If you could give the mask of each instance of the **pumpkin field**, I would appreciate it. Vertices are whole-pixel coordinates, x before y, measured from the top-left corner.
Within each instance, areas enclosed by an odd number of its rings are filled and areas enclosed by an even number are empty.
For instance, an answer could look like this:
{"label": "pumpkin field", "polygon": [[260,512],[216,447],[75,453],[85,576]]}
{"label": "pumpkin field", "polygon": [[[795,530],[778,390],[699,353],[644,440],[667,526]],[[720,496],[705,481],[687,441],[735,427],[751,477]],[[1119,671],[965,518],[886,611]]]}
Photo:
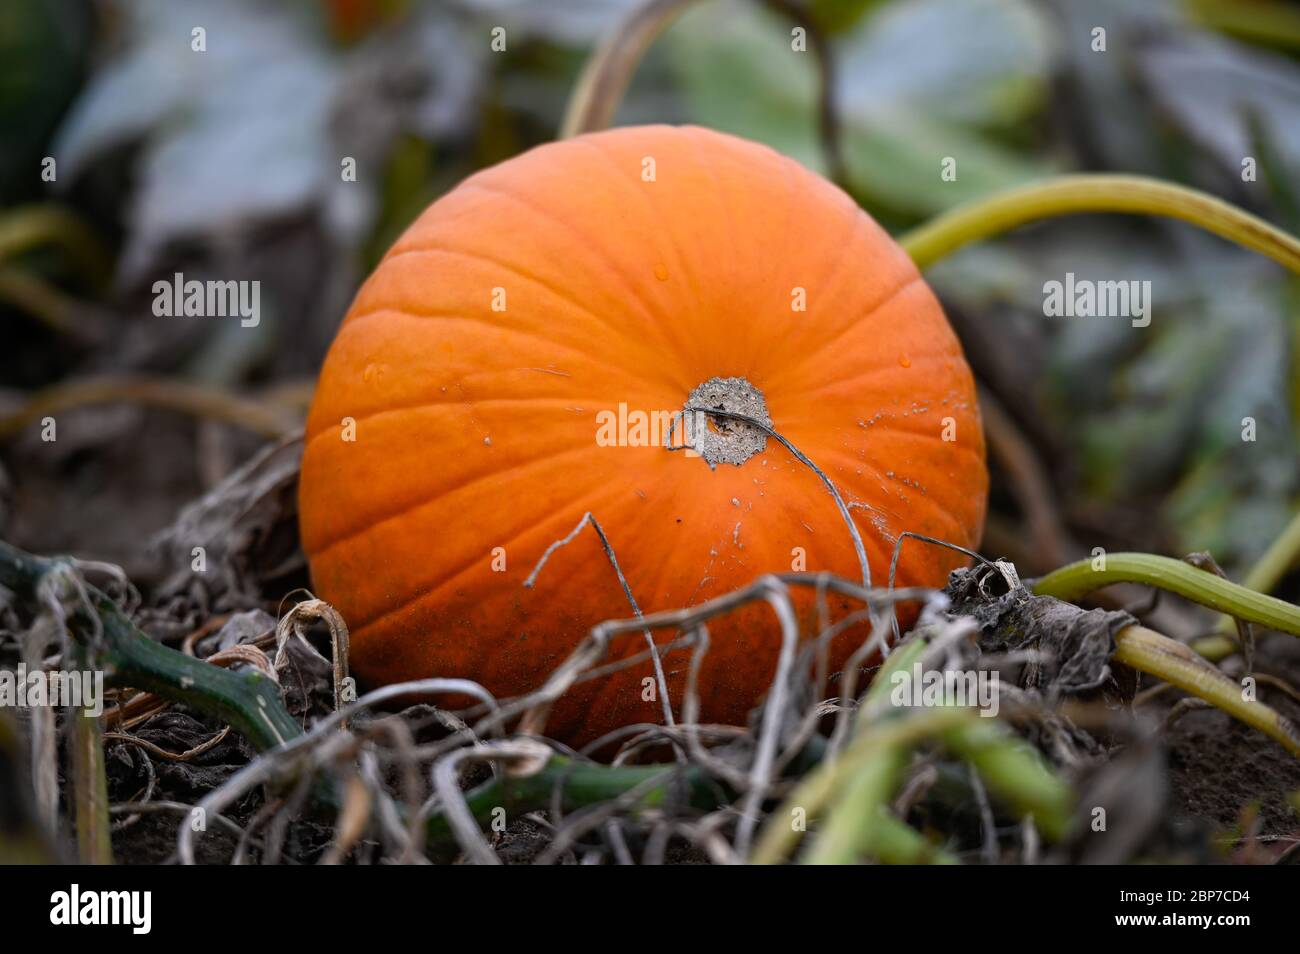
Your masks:
{"label": "pumpkin field", "polygon": [[0,18],[0,862],[11,865],[744,864],[1277,866],[1300,862],[1300,8],[1271,0],[5,0]]}

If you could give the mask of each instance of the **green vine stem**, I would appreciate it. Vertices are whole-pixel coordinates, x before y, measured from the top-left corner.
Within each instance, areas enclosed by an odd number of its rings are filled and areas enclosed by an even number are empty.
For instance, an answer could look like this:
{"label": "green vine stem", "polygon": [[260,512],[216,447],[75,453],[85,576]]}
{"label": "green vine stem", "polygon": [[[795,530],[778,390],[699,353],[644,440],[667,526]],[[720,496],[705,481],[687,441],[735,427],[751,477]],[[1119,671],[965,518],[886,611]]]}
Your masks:
{"label": "green vine stem", "polygon": [[[1038,580],[1033,587],[1035,594],[1073,602],[1089,592],[1116,583],[1138,583],[1155,586],[1245,620],[1300,636],[1300,607],[1248,589],[1177,559],[1142,553],[1106,554],[1103,569],[1094,568],[1092,561],[1082,561],[1068,565]],[[1242,686],[1227,677],[1191,647],[1142,626],[1132,625],[1117,633],[1115,661],[1171,683],[1270,736],[1292,754],[1300,757],[1300,735],[1293,724],[1270,707],[1247,696]]]}
{"label": "green vine stem", "polygon": [[939,740],[951,753],[969,763],[989,788],[1022,814],[1032,815],[1047,838],[1058,839],[1066,832],[1072,816],[1073,796],[1070,786],[1047,766],[1038,752],[994,722],[963,708],[938,707],[906,711],[896,717],[882,716],[892,673],[908,669],[925,652],[927,641],[916,637],[895,649],[878,672],[859,709],[855,737],[839,757],[822,763],[808,773],[769,818],[751,858],[754,864],[778,864],[790,855],[801,835],[790,823],[796,809],[808,820],[824,815],[824,826],[804,859],[809,863],[826,864],[854,863],[865,855],[881,861],[906,838],[915,852],[925,846],[914,840],[921,837],[883,808],[910,750],[927,739]]}
{"label": "green vine stem", "polygon": [[230,423],[272,440],[282,439],[298,429],[301,423],[292,412],[221,389],[178,380],[141,375],[106,375],[56,384],[25,397],[22,404],[13,410],[0,409],[0,439],[9,438],[34,422],[70,409],[93,405],[125,402],[160,408]]}
{"label": "green vine stem", "polygon": [[1259,218],[1207,193],[1151,178],[1118,174],[1082,174],[1062,176],[1010,189],[966,203],[903,235],[898,241],[922,270],[950,253],[970,243],[999,235],[1025,224],[1059,216],[1082,213],[1125,213],[1155,215],[1184,220],[1271,258],[1291,270],[1300,274],[1300,240]]}
{"label": "green vine stem", "polygon": [[[1298,511],[1287,526],[1248,572],[1242,583],[1247,589],[1263,593],[1270,593],[1287,573],[1300,561],[1300,511]],[[1218,631],[1225,636],[1235,632],[1235,624],[1230,614],[1220,621]]]}
{"label": "green vine stem", "polygon": [[1034,594],[1074,602],[1089,592],[1117,583],[1136,583],[1158,587],[1234,617],[1294,635],[1300,636],[1300,607],[1229,581],[1177,559],[1144,553],[1112,553],[1105,555],[1101,568],[1094,568],[1094,560],[1085,560],[1067,565],[1040,578],[1033,586]]}
{"label": "green vine stem", "polygon": [[[301,727],[282,704],[277,685],[259,672],[235,673],[168,648],[143,634],[108,596],[91,586],[85,585],[86,601],[76,598],[75,590],[68,584],[59,595],[69,603],[68,625],[73,638],[86,650],[88,665],[104,670],[106,687],[130,686],[176,700],[230,724],[260,750],[267,750],[303,733]],[[54,573],[69,577],[76,572],[74,560],[36,557],[0,541],[0,585],[35,603],[39,585]]]}
{"label": "green vine stem", "polygon": [[[907,765],[909,753],[902,739],[877,732],[877,739],[868,756],[860,759],[836,794],[838,805],[828,813],[810,848],[806,851],[801,861],[809,865],[854,864],[878,840],[882,820],[888,816],[888,801],[897,787],[900,776]],[[792,822],[790,813],[779,810],[771,823],[788,825]],[[912,720],[900,720],[895,729]]]}
{"label": "green vine stem", "polygon": [[1269,707],[1253,699],[1247,699],[1242,687],[1206,661],[1188,646],[1141,626],[1124,627],[1116,636],[1117,649],[1114,660],[1170,683],[1215,706],[1272,738],[1294,756],[1300,757],[1300,735],[1292,722]]}
{"label": "green vine stem", "polygon": [[958,858],[932,842],[914,828],[902,821],[888,810],[881,808],[873,837],[865,845],[864,855],[884,864],[900,865],[922,865],[926,864],[955,865],[960,863]]}
{"label": "green vine stem", "polygon": [[1056,841],[1066,833],[1074,811],[1071,787],[1050,769],[1036,750],[992,720],[980,718],[973,710],[954,707],[934,707],[887,719],[858,736],[840,758],[818,767],[771,817],[753,857],[754,864],[776,864],[788,854],[798,837],[790,823],[794,809],[802,808],[809,820],[824,809],[825,822],[804,861],[815,864],[849,864],[871,853],[884,841],[899,834],[881,823],[882,811],[911,749],[930,738],[941,743],[951,754],[972,765],[986,786],[1020,814],[1031,815],[1046,837]]}
{"label": "green vine stem", "polygon": [[78,313],[77,302],[52,284],[30,272],[0,263],[0,301],[32,316],[49,329],[69,339],[89,343],[93,342],[97,333],[102,334],[104,325],[92,317]]}
{"label": "green vine stem", "polygon": [[1070,785],[1051,769],[1038,750],[1019,736],[1009,731],[995,719],[976,716],[967,723],[945,732],[941,740],[950,753],[970,765],[990,791],[1016,810],[1020,816],[1030,815],[1047,840],[1058,841],[1066,835],[1072,817],[1074,796]]}
{"label": "green vine stem", "polygon": [[[1138,583],[1160,588],[1243,620],[1300,636],[1300,607],[1241,586],[1181,560],[1144,553],[1107,553],[1099,569],[1090,559],[1072,563],[1040,578],[1033,586],[1034,594],[1074,602],[1092,591],[1116,583]],[[1117,635],[1115,661],[1171,683],[1270,736],[1290,752],[1300,757],[1300,737],[1291,722],[1263,703],[1245,697],[1243,688],[1207,662],[1203,652],[1141,626],[1128,626]]]}
{"label": "green vine stem", "polygon": [[854,726],[858,733],[848,750],[837,758],[824,762],[806,775],[780,808],[773,815],[761,833],[751,859],[754,864],[778,864],[790,854],[799,838],[799,832],[789,823],[794,811],[801,808],[808,820],[820,812],[844,783],[847,774],[843,768],[852,752],[861,750],[862,731],[869,723],[869,714],[879,706],[887,694],[891,673],[906,670],[924,654],[926,643],[923,639],[912,639],[898,646],[883,663],[863,698],[857,713]]}

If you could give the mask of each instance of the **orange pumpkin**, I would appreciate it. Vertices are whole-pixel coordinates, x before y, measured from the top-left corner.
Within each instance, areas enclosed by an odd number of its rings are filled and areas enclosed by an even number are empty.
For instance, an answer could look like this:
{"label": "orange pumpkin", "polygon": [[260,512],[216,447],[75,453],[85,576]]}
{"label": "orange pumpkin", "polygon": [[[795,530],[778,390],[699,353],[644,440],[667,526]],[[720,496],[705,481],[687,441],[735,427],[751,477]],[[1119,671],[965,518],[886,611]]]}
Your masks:
{"label": "orange pumpkin", "polygon": [[[898,533],[907,529],[972,548],[980,540],[988,490],[984,445],[972,376],[939,304],[907,256],[850,198],[820,177],[764,146],[699,128],[655,126],[617,129],[542,146],[473,176],[431,206],[402,236],[361,288],[326,359],[308,422],[300,494],[302,536],[318,595],[335,605],[352,627],[351,664],[363,683],[378,684],[431,676],[468,677],[503,698],[536,688],[597,621],[631,616],[630,604],[590,526],[551,554],[532,588],[522,585],[545,552],[591,512],[607,535],[634,596],[644,612],[691,605],[746,584],[762,573],[802,569],[862,577],[851,536],[826,485],[777,441],[734,419],[672,418],[691,402],[767,419],[834,482],[860,528],[874,582],[884,583]],[[770,610],[756,606],[715,622],[700,680],[703,722],[742,723],[772,679],[779,641]],[[650,662],[574,687],[552,711],[547,733],[580,744],[624,723],[661,721],[661,702],[645,691]],[[912,541],[902,549],[897,584],[942,586],[959,556]],[[679,706],[690,653],[682,648],[664,657],[670,696]],[[639,632],[613,644],[614,658],[646,650]],[[832,649],[835,668],[862,637],[860,631]],[[668,450],[687,438],[695,451]]]}

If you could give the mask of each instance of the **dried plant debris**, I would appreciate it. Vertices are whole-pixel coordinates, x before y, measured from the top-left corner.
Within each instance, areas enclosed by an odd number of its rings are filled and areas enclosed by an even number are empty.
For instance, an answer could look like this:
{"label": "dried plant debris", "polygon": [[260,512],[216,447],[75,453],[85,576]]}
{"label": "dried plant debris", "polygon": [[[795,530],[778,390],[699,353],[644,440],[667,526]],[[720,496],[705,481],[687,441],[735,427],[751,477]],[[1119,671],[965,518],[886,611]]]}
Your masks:
{"label": "dried plant debris", "polygon": [[[1007,563],[954,572],[947,593],[871,590],[846,580],[803,573],[769,578],[700,606],[601,624],[541,688],[522,699],[498,700],[466,680],[432,679],[377,690],[354,701],[339,692],[333,650],[347,651],[322,603],[303,604],[280,619],[258,608],[208,616],[167,658],[179,673],[208,665],[270,681],[265,706],[282,708],[282,742],[232,729],[208,697],[186,691],[184,678],[153,696],[117,684],[105,731],[105,761],[114,857],[121,862],[270,863],[480,862],[485,863],[732,863],[763,858],[773,832],[785,839],[787,801],[829,779],[825,806],[809,805],[809,827],[784,853],[791,860],[955,861],[969,863],[1183,861],[1273,861],[1298,825],[1284,814],[1286,786],[1297,787],[1297,763],[1268,740],[1242,725],[1214,735],[1224,744],[1247,737],[1268,750],[1267,811],[1242,814],[1253,793],[1187,790],[1188,758],[1213,749],[1204,737],[1221,713],[1193,711],[1173,722],[1158,715],[1160,695],[1134,698],[1110,664],[1117,633],[1134,621],[1125,613],[1090,611],[1028,593]],[[793,648],[747,726],[699,725],[690,687],[675,724],[634,726],[608,741],[599,762],[545,738],[548,702],[586,672],[603,668],[608,642],[665,627],[679,630],[696,663],[707,648],[706,620],[761,602],[787,604],[795,587],[814,587],[856,600],[870,626],[856,662],[865,696],[828,698],[828,675],[818,662],[834,629],[787,632]],[[60,591],[67,635],[79,645],[97,625],[122,658],[122,640],[149,640],[120,613],[123,605],[141,616],[133,591],[117,576],[94,566],[35,560],[31,565],[83,584]],[[966,710],[892,704],[887,697],[890,668],[914,659],[928,670],[1001,674],[999,718],[982,720]],[[853,816],[856,771],[876,771],[873,754],[892,753],[888,798],[865,820]],[[924,608],[916,628],[877,669],[878,649],[890,642],[890,605],[919,598]],[[23,625],[40,624],[49,611],[31,607],[18,586],[5,615]],[[424,702],[390,712],[392,706],[454,690],[479,702],[455,711]],[[5,823],[41,835],[41,824],[6,802]],[[844,830],[845,813],[860,843],[826,847],[819,836]],[[84,573],[113,582],[118,603],[102,601]],[[96,600],[98,624],[76,609],[82,599]],[[55,776],[66,805],[76,798],[67,778]],[[34,850],[57,841],[42,835],[26,842]]]}
{"label": "dried plant debris", "polygon": [[266,447],[200,499],[183,509],[175,522],[156,537],[152,546],[170,573],[158,589],[158,603],[163,609],[148,620],[151,633],[173,635],[197,627],[205,614],[248,609],[262,605],[266,593],[277,592],[276,584],[304,574],[305,562],[297,541],[297,478],[302,449],[300,437]]}
{"label": "dried plant debris", "polygon": [[985,653],[1005,654],[1037,651],[1039,658],[1025,664],[1022,681],[1026,688],[1036,689],[1048,698],[1085,693],[1102,687],[1111,677],[1110,661],[1115,651],[1115,635],[1138,620],[1123,611],[1085,610],[1053,598],[1035,596],[1018,582],[1008,589],[1005,581],[986,566],[982,565],[953,572],[947,591],[952,601],[952,612],[973,617],[980,626],[979,644]]}

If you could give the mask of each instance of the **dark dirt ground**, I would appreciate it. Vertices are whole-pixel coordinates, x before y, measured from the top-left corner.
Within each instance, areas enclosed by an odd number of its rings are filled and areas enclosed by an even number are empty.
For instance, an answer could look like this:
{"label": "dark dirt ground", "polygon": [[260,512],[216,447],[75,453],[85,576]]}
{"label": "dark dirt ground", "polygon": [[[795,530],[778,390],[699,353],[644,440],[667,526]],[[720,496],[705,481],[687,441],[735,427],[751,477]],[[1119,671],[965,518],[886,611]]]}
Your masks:
{"label": "dark dirt ground", "polygon": [[[1170,806],[1174,811],[1213,823],[1225,833],[1255,831],[1261,843],[1257,849],[1265,853],[1283,851],[1300,838],[1300,817],[1296,803],[1300,788],[1300,763],[1275,743],[1217,710],[1200,710],[1181,716],[1167,732],[1166,740],[1171,786]],[[1278,637],[1265,642],[1256,666],[1257,671],[1280,677],[1293,686],[1300,684],[1300,656],[1294,640]],[[1295,723],[1300,723],[1300,701],[1273,687],[1261,685],[1260,698]],[[1165,693],[1172,701],[1181,693]],[[1162,709],[1168,711],[1170,701],[1162,701]]]}

